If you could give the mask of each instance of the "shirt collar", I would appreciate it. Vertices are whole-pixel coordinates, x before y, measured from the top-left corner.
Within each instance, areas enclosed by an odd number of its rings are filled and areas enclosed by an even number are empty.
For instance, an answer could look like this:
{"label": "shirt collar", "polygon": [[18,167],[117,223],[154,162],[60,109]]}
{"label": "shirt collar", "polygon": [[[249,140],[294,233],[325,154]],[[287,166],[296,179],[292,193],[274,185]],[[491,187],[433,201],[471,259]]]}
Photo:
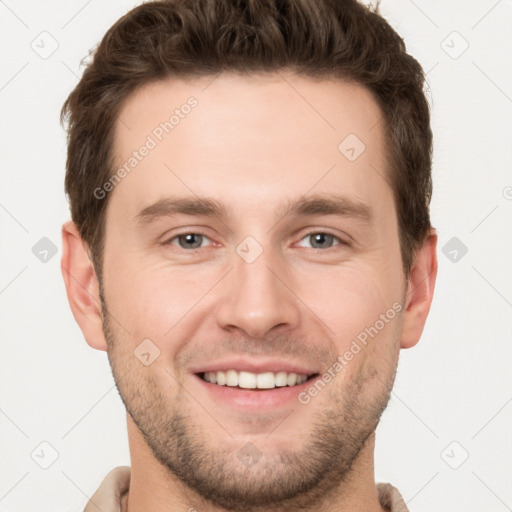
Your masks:
{"label": "shirt collar", "polygon": [[[109,472],[102,482],[99,488],[91,498],[85,507],[84,512],[95,512],[99,509],[103,512],[125,512],[130,483],[131,471],[129,466],[118,466]],[[381,505],[391,512],[408,512],[406,505],[399,491],[389,483],[377,483],[377,489],[378,497]]]}

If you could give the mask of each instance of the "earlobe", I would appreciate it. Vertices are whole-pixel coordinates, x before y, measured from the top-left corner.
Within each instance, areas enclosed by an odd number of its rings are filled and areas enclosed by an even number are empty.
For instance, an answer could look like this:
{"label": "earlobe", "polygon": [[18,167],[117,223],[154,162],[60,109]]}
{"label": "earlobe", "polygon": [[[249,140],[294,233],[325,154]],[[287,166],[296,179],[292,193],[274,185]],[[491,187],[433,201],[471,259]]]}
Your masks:
{"label": "earlobe", "polygon": [[68,299],[74,318],[79,325],[87,342],[90,346],[99,350],[108,350],[104,334],[102,322],[101,305],[99,295],[99,285],[93,264],[90,259],[87,250],[87,246],[80,236],[77,228],[74,222],[70,221],[62,225],[62,250],[61,269],[65,284]]}
{"label": "earlobe", "polygon": [[401,348],[409,348],[415,345],[419,340],[423,331],[432,301],[437,274],[437,256],[436,252],[437,242],[437,236],[436,231],[432,228],[428,237],[421,247],[417,250],[412,268],[409,276],[403,318]]}

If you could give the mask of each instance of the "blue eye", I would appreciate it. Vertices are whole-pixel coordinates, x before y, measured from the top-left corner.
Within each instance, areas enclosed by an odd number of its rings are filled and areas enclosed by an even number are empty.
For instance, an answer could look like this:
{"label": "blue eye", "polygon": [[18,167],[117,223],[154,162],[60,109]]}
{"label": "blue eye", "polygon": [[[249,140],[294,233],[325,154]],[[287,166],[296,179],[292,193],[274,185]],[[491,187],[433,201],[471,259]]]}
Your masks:
{"label": "blue eye", "polygon": [[[201,232],[187,232],[185,233],[179,234],[164,242],[164,245],[173,245],[185,250],[192,250],[201,248],[208,245],[205,241],[209,240],[208,236]],[[301,241],[309,239],[311,245],[309,247],[314,249],[329,249],[338,245],[348,245],[345,241],[334,235],[327,232],[319,231],[311,231],[302,238]],[[298,245],[304,247],[308,247],[303,245]]]}
{"label": "blue eye", "polygon": [[197,249],[202,247],[202,243],[204,239],[208,239],[206,235],[202,233],[191,232],[177,235],[166,242],[166,244],[174,245],[176,244],[172,244],[173,240],[177,240],[180,248],[188,250],[189,249]]}
{"label": "blue eye", "polygon": [[338,237],[329,233],[316,231],[307,234],[302,240],[309,238],[312,244],[312,248],[317,249],[328,249],[332,247],[333,240],[338,242],[335,246],[346,243]]}

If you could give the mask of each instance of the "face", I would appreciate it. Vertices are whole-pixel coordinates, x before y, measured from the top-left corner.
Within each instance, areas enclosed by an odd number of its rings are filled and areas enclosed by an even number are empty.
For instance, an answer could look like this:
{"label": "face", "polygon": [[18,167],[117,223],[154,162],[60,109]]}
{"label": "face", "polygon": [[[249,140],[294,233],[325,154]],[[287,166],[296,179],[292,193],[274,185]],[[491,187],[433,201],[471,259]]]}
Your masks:
{"label": "face", "polygon": [[[161,464],[204,498],[227,509],[253,509],[304,502],[328,491],[350,474],[350,469],[378,421],[392,387],[400,343],[406,280],[402,270],[396,212],[387,174],[381,113],[371,94],[360,85],[277,75],[243,77],[223,74],[215,79],[188,81],[169,80],[147,85],[128,99],[120,112],[115,139],[116,168],[130,169],[110,191],[105,228],[104,276],[101,288],[108,353],[115,380],[130,417]],[[205,378],[237,386],[209,382]]]}

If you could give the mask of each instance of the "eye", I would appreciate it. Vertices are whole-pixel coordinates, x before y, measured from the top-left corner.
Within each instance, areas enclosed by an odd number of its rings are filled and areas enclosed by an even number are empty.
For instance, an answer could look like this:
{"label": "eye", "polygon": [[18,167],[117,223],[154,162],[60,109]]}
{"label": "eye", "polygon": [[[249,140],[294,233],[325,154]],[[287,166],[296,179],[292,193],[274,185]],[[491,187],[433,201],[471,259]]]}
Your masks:
{"label": "eye", "polygon": [[196,232],[189,232],[187,233],[183,233],[175,236],[165,242],[164,241],[164,245],[177,245],[172,242],[176,240],[180,248],[188,250],[189,249],[197,249],[203,247],[202,243],[206,238],[208,241],[208,237],[204,233]]}
{"label": "eye", "polygon": [[[209,240],[208,236],[204,233],[200,232],[188,232],[176,235],[165,242],[164,245],[172,245],[177,246],[182,249],[189,250],[198,249],[206,246],[209,244],[203,242]],[[344,240],[330,233],[321,231],[311,231],[300,240],[309,240],[312,249],[329,249],[337,245],[348,245]],[[299,246],[305,247],[300,242]]]}
{"label": "eye", "polygon": [[314,231],[309,233],[304,237],[301,240],[309,239],[314,249],[328,249],[332,247],[333,241],[337,241],[338,243],[333,245],[349,245],[338,237],[332,234],[325,232],[318,231]]}

